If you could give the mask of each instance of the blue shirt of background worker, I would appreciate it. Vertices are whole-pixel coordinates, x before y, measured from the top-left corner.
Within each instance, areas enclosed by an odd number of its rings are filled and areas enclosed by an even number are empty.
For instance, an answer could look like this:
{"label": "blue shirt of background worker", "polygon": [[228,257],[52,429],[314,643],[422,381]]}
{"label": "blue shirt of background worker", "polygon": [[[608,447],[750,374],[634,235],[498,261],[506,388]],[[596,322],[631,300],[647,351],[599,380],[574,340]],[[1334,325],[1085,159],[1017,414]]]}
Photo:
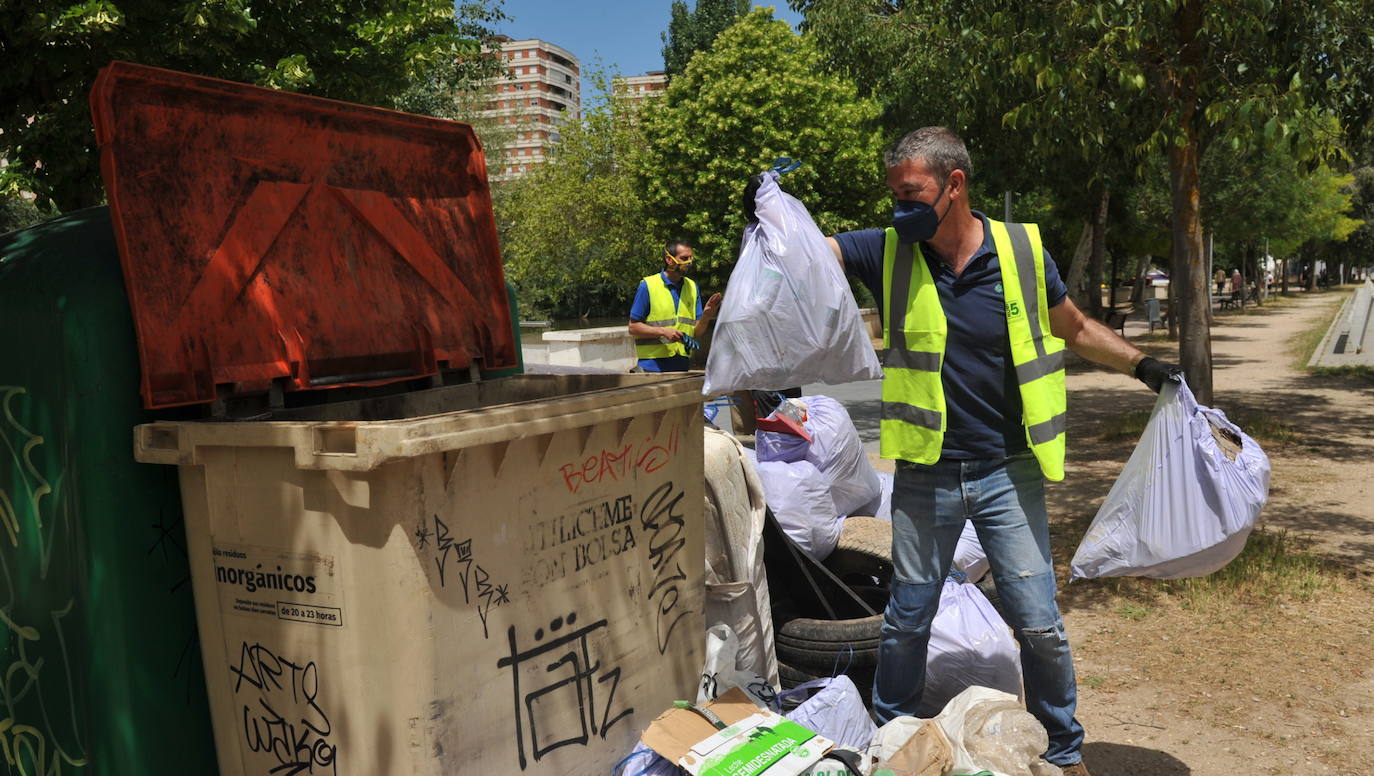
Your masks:
{"label": "blue shirt of background worker", "polygon": [[[983,243],[959,276],[922,242],[922,255],[931,271],[948,324],[946,356],[941,372],[948,420],[941,453],[941,459],[1002,459],[1028,450],[1022,415],[1021,399],[1006,329],[1006,317],[999,258],[984,214],[972,211],[984,223]],[[860,278],[873,295],[881,311],[883,300],[884,229],[867,229],[836,234],[846,271]],[[1047,302],[1051,308],[1061,303],[1068,292],[1050,255],[1045,251],[1045,275]]]}

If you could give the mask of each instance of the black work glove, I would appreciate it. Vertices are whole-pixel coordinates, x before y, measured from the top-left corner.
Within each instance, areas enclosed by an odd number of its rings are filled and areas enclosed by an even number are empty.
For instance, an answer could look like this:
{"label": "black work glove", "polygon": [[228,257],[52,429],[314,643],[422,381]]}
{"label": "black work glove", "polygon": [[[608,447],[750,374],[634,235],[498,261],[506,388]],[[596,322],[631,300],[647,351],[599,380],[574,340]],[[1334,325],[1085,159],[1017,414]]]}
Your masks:
{"label": "black work glove", "polygon": [[1154,392],[1159,393],[1165,380],[1183,376],[1183,370],[1176,364],[1160,361],[1152,357],[1146,356],[1134,367],[1134,375]]}
{"label": "black work glove", "polygon": [[742,194],[741,201],[741,211],[748,223],[755,223],[758,221],[755,202],[757,192],[763,181],[763,174],[759,174],[751,176]]}

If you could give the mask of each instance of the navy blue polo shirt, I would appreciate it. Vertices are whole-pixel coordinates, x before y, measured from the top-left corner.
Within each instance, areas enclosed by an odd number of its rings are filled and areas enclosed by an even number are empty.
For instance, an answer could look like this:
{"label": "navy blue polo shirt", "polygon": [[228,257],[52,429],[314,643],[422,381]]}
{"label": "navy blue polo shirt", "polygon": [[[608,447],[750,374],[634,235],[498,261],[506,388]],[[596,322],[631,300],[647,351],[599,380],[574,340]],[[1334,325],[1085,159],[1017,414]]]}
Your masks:
{"label": "navy blue polo shirt", "polygon": [[[672,356],[656,359],[639,359],[638,364],[645,372],[669,372],[688,371],[690,367],[690,356]],[[647,320],[650,312],[650,300],[647,284],[641,280],[635,294],[629,315],[631,321],[643,322]],[[668,277],[665,271],[660,271],[660,275],[672,296],[675,311],[680,302],[681,283],[673,283]],[[696,301],[696,319],[700,319],[703,312],[703,305],[699,286]]]}
{"label": "navy blue polo shirt", "polygon": [[[930,268],[948,323],[945,359],[941,375],[947,408],[947,421],[941,458],[952,459],[1003,458],[1029,449],[1022,424],[1022,405],[1010,350],[999,259],[985,216],[974,210],[984,225],[984,242],[959,276],[923,242],[920,252]],[[840,246],[846,271],[860,278],[870,290],[881,309],[883,302],[884,229],[870,229],[834,234]],[[1052,259],[1046,251],[1045,266],[1047,300],[1052,308],[1062,302],[1068,293]]]}

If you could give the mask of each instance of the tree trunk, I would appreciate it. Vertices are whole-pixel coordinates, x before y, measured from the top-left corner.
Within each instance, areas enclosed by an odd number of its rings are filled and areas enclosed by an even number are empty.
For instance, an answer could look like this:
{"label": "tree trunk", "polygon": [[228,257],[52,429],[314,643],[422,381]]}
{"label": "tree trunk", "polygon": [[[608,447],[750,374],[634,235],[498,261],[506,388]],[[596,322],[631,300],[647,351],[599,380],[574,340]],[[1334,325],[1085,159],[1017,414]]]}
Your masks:
{"label": "tree trunk", "polygon": [[1091,245],[1091,224],[1084,224],[1072,258],[1066,282],[1068,292],[1071,298],[1080,309],[1088,310],[1088,297],[1084,290],[1084,283]]}
{"label": "tree trunk", "polygon": [[1288,259],[1286,258],[1280,262],[1281,270],[1281,295],[1288,296],[1288,285],[1289,279],[1288,275],[1289,269],[1287,265]]}
{"label": "tree trunk", "polygon": [[1246,307],[1246,303],[1248,294],[1248,282],[1247,272],[1250,268],[1252,255],[1251,250],[1251,243],[1248,242],[1241,245],[1241,254],[1239,264],[1239,268],[1241,276],[1240,293],[1240,302],[1239,306],[1242,310]]}
{"label": "tree trunk", "polygon": [[1206,276],[1207,269],[1203,250],[1200,211],[1200,157],[1198,81],[1202,62],[1201,44],[1198,35],[1202,20],[1201,0],[1183,0],[1175,13],[1176,30],[1180,46],[1178,67],[1173,74],[1175,104],[1184,142],[1169,145],[1169,158],[1171,189],[1173,253],[1180,272],[1171,278],[1171,288],[1176,287],[1180,316],[1180,361],[1190,387],[1200,403],[1206,405],[1213,404],[1212,355],[1208,317],[1210,278]]}
{"label": "tree trunk", "polygon": [[1144,301],[1145,277],[1150,265],[1151,256],[1147,254],[1138,257],[1134,275],[1135,281],[1132,296],[1132,304],[1136,306],[1142,305]]}
{"label": "tree trunk", "polygon": [[[1091,255],[1089,263],[1089,285],[1090,315],[1100,320],[1105,318],[1101,291],[1104,264],[1106,231],[1109,197],[1109,190],[1100,179],[1094,185],[1096,205],[1092,222]],[[1108,299],[1110,305],[1113,291],[1109,288]]]}

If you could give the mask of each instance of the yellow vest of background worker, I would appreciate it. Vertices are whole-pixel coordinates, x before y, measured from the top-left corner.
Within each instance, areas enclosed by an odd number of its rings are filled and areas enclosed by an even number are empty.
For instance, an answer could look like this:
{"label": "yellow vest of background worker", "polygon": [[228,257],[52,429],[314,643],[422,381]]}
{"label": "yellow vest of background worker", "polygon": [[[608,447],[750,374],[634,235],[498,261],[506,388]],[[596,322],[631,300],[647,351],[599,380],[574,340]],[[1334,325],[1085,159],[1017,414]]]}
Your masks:
{"label": "yellow vest of background worker", "polygon": [[[884,340],[880,446],[882,457],[932,465],[940,459],[947,417],[941,375],[948,324],[928,264],[916,256],[915,245],[899,243],[894,229],[887,228],[884,255]],[[1000,266],[1010,348],[1022,402],[1022,421],[1029,444],[1046,478],[1056,482],[1064,478],[1066,404],[1063,341],[1051,333],[1045,281],[1045,259],[1038,227],[1033,224],[1004,223],[988,219]]]}
{"label": "yellow vest of background worker", "polygon": [[[675,328],[692,337],[696,323],[697,297],[697,286],[691,278],[682,278],[678,303],[675,308],[672,294],[660,272],[643,278],[649,294],[649,313],[645,322],[648,326]],[[660,338],[635,339],[637,359],[651,359],[687,355],[686,346],[681,342],[664,343]]]}

